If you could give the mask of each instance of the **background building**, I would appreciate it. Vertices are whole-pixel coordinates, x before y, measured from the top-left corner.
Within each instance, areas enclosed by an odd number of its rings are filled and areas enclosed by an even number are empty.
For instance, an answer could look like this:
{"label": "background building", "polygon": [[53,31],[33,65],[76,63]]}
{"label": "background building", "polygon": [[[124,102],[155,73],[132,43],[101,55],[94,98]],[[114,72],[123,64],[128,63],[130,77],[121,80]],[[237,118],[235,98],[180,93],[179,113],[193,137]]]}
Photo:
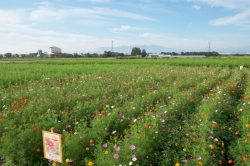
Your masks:
{"label": "background building", "polygon": [[42,54],[42,50],[38,50],[37,58],[38,56],[39,58]]}
{"label": "background building", "polygon": [[51,54],[55,54],[62,53],[62,49],[55,46],[50,47],[48,48],[48,52],[47,53],[50,58],[50,56]]}

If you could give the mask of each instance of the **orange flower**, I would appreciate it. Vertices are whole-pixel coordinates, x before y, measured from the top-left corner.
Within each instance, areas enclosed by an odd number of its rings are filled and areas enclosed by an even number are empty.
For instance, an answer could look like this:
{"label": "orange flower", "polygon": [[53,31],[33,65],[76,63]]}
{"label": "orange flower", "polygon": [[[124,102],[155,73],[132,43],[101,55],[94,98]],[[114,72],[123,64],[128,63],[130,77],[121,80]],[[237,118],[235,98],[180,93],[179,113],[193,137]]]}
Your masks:
{"label": "orange flower", "polygon": [[36,151],[38,154],[40,152],[40,148],[37,148]]}
{"label": "orange flower", "polygon": [[221,152],[222,156],[224,153],[223,149]]}
{"label": "orange flower", "polygon": [[236,136],[240,134],[239,133],[237,130],[235,133]]}
{"label": "orange flower", "polygon": [[89,144],[91,144],[95,143],[94,142],[91,138],[89,142],[91,143]]}
{"label": "orange flower", "polygon": [[247,162],[248,160],[248,158],[244,156],[243,158],[243,162]]}
{"label": "orange flower", "polygon": [[2,135],[2,136],[6,136],[7,132],[3,132]]}
{"label": "orange flower", "polygon": [[213,123],[213,127],[217,127],[219,125],[217,123]]}
{"label": "orange flower", "polygon": [[106,155],[110,152],[108,150],[105,150],[104,154]]}
{"label": "orange flower", "polygon": [[200,166],[204,165],[203,164],[202,162],[198,162]]}
{"label": "orange flower", "polygon": [[229,159],[228,164],[232,164],[233,162],[233,160],[230,160]]}
{"label": "orange flower", "polygon": [[240,116],[236,116],[237,119],[240,119]]}
{"label": "orange flower", "polygon": [[87,148],[84,150],[89,151],[89,147],[85,147]]}
{"label": "orange flower", "polygon": [[180,166],[180,164],[178,162],[174,165],[176,166]]}
{"label": "orange flower", "polygon": [[93,162],[89,161],[88,164],[88,166],[93,166],[95,164]]}
{"label": "orange flower", "polygon": [[222,165],[223,161],[222,163],[222,160],[218,160],[218,164]]}
{"label": "orange flower", "polygon": [[191,104],[194,100],[194,97],[192,95],[190,98],[190,102]]}
{"label": "orange flower", "polygon": [[175,146],[178,146],[179,145],[178,142],[175,142]]}
{"label": "orange flower", "polygon": [[152,127],[152,124],[148,124],[148,126],[147,124],[145,128],[148,129]]}
{"label": "orange flower", "polygon": [[224,147],[224,142],[223,143],[222,141],[221,146]]}

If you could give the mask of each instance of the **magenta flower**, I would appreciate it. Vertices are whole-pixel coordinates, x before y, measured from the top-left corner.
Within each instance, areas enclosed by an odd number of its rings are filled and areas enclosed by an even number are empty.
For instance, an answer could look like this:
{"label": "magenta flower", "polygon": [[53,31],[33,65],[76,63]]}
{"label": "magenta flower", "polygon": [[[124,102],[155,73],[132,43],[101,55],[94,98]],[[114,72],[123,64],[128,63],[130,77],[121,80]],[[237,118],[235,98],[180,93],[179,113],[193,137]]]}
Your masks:
{"label": "magenta flower", "polygon": [[187,163],[189,161],[187,160],[182,160],[182,162]]}
{"label": "magenta flower", "polygon": [[118,154],[114,154],[114,159],[118,159],[119,157],[119,155]]}
{"label": "magenta flower", "polygon": [[132,156],[132,159],[137,157],[136,156],[134,153]]}
{"label": "magenta flower", "polygon": [[118,151],[120,150],[120,147],[116,147],[115,150]]}
{"label": "magenta flower", "polygon": [[131,150],[135,150],[136,146],[135,148],[135,145],[131,145],[130,148]]}
{"label": "magenta flower", "polygon": [[93,147],[95,145],[93,143],[89,145]]}
{"label": "magenta flower", "polygon": [[108,144],[106,142],[104,145],[103,143],[103,148],[107,148],[108,146]]}
{"label": "magenta flower", "polygon": [[197,160],[201,160],[203,158],[199,157],[198,156]]}

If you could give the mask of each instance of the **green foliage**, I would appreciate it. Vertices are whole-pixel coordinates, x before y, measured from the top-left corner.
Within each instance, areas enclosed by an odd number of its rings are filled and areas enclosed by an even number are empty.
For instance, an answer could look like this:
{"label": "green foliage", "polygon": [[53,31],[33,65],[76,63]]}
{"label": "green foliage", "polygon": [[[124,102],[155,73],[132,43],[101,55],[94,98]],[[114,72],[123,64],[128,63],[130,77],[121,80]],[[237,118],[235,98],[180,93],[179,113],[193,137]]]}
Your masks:
{"label": "green foliage", "polygon": [[4,53],[5,57],[9,58],[13,55],[10,53],[5,53],[5,55]]}
{"label": "green foliage", "polygon": [[12,63],[0,64],[2,70],[0,83],[2,87],[0,93],[0,147],[0,158],[5,160],[5,165],[52,165],[49,161],[43,158],[43,146],[41,136],[42,130],[49,131],[51,127],[55,127],[56,132],[62,135],[64,163],[59,165],[88,165],[92,162],[96,165],[129,165],[129,163],[143,165],[173,165],[177,163],[189,165],[216,165],[220,162],[227,163],[231,160],[238,165],[247,165],[249,161],[242,160],[249,154],[248,135],[250,126],[248,121],[249,97],[249,68],[239,70],[237,65],[246,62],[239,59],[233,61],[226,59],[227,64],[220,60],[206,59],[177,60],[167,59],[134,59],[104,59],[98,60],[89,59],[73,61],[53,59],[22,63]]}
{"label": "green foliage", "polygon": [[140,56],[141,55],[141,51],[140,48],[134,47],[133,47],[131,52],[131,56]]}

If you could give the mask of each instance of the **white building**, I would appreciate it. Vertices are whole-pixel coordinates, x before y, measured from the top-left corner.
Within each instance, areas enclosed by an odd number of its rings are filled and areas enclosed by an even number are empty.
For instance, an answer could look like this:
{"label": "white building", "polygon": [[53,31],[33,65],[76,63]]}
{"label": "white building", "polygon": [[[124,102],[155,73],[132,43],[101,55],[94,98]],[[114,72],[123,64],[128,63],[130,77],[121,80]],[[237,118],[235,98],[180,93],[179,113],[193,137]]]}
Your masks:
{"label": "white building", "polygon": [[52,54],[62,53],[62,49],[55,46],[50,47],[48,48],[48,52],[47,53],[50,58],[51,53]]}

